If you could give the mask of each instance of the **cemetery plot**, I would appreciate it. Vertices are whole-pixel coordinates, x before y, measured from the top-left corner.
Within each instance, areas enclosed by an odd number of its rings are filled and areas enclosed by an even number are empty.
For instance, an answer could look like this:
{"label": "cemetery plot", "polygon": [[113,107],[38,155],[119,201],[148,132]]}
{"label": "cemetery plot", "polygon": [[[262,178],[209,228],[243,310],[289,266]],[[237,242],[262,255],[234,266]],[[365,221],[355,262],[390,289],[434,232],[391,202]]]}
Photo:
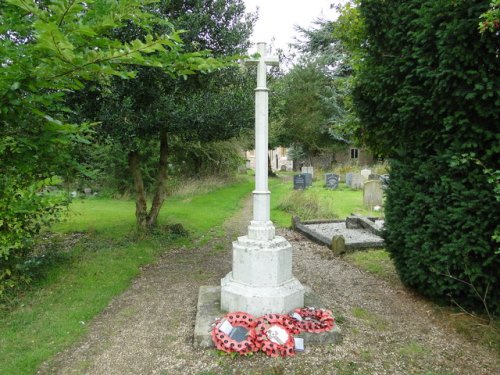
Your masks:
{"label": "cemetery plot", "polygon": [[[380,234],[383,227],[383,220],[355,215],[349,217],[344,221],[335,220],[333,221],[310,221],[300,222],[300,218],[294,218],[294,229],[315,242],[328,246],[338,254],[348,251],[353,251],[358,249],[381,248],[385,246],[384,240],[381,238]],[[339,237],[343,237],[342,246],[338,246],[339,242]]]}

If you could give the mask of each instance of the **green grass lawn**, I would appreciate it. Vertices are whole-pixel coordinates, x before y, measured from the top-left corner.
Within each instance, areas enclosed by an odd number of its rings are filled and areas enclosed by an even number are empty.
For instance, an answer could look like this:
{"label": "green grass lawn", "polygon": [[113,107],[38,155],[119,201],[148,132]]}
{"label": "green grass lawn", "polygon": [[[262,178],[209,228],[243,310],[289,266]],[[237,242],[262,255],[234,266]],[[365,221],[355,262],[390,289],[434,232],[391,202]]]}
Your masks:
{"label": "green grass lawn", "polygon": [[[76,200],[71,206],[68,221],[55,226],[52,230],[62,233],[86,232],[76,246],[67,249],[66,260],[53,265],[45,276],[20,298],[16,307],[0,316],[0,374],[33,374],[42,362],[77,340],[86,330],[86,324],[106,307],[111,299],[125,290],[139,272],[140,266],[153,262],[158,254],[179,243],[188,244],[186,238],[176,238],[164,235],[141,237],[134,234],[134,202],[106,199]],[[225,220],[241,206],[242,199],[248,196],[253,187],[250,178],[206,194],[169,198],[161,212],[160,223],[181,223],[189,230],[191,239],[204,235],[210,230],[217,230]]]}

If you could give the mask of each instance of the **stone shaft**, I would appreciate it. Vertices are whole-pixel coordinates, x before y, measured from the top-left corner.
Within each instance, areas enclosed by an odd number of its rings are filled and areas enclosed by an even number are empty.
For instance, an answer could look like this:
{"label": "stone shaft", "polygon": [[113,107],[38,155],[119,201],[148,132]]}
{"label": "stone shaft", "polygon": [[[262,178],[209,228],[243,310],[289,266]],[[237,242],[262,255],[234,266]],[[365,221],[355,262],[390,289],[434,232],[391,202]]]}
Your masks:
{"label": "stone shaft", "polygon": [[257,60],[250,60],[251,65],[257,63],[257,87],[255,91],[255,155],[256,159],[255,188],[253,192],[253,219],[250,223],[247,236],[239,237],[237,241],[233,242],[233,269],[221,281],[221,308],[225,311],[243,311],[259,316],[268,313],[286,313],[298,307],[302,307],[304,302],[304,289],[300,282],[292,275],[292,246],[283,238],[275,235],[275,229],[270,219],[270,194],[268,187],[268,92],[266,85],[266,65],[277,65],[277,59],[266,55],[266,43],[258,43],[258,52],[260,56]]}

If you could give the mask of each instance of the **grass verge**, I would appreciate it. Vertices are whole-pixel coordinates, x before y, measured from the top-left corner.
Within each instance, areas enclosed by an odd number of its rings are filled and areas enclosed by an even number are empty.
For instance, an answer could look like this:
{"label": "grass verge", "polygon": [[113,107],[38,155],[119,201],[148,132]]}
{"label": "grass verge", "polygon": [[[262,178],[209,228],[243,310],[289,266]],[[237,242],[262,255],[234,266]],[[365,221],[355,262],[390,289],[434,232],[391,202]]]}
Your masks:
{"label": "grass verge", "polygon": [[[76,243],[65,247],[66,255],[63,262],[56,263],[48,269],[44,278],[32,285],[31,289],[18,299],[16,307],[2,313],[0,317],[0,372],[11,375],[34,373],[43,361],[73,343],[86,332],[86,324],[106,307],[111,299],[125,290],[143,265],[154,262],[155,258],[172,246],[189,243],[185,238],[166,233],[141,238],[134,233],[134,202],[105,199],[92,199],[72,203],[70,220],[55,227],[56,231],[70,238],[74,232],[85,232]],[[172,197],[168,199],[160,216],[160,225],[174,222],[183,224],[190,232],[190,238],[196,238],[221,227],[223,221],[238,209],[243,198],[249,195],[252,185],[248,178],[236,183],[213,191],[207,194]]]}
{"label": "grass verge", "polygon": [[[429,305],[434,311],[440,322],[447,326],[464,337],[469,341],[493,350],[500,355],[500,322],[494,320],[488,324],[485,323],[484,318],[474,316],[458,311],[454,307],[439,306],[431,302],[426,300]],[[379,277],[389,282],[393,285],[401,285],[398,275],[388,252],[384,250],[370,250],[350,253],[345,255],[344,259],[358,267]]]}

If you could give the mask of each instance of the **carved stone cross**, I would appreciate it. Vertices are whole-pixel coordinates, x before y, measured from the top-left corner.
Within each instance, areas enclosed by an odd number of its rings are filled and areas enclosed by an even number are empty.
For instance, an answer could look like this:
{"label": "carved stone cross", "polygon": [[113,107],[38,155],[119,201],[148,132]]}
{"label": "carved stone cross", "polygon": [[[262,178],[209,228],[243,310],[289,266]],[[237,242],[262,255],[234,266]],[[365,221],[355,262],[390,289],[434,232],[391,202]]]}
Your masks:
{"label": "carved stone cross", "polygon": [[268,187],[268,92],[266,85],[266,71],[267,65],[278,65],[278,58],[266,55],[266,43],[258,43],[259,58],[247,60],[246,64],[257,64],[257,86],[255,94],[255,189],[253,193],[253,217],[248,228],[248,235],[240,237],[233,244],[233,269],[221,281],[221,309],[225,311],[244,311],[257,316],[269,313],[286,313],[296,308],[304,306],[304,287],[292,274],[292,247],[285,238],[275,235],[275,229],[273,224],[270,220],[270,194]]}
{"label": "carved stone cross", "polygon": [[270,218],[270,193],[268,189],[268,90],[266,84],[267,65],[278,66],[279,62],[278,57],[267,55],[266,44],[262,42],[257,44],[257,51],[260,56],[254,59],[250,59],[246,61],[246,65],[257,65],[257,86],[255,90],[255,189],[253,193],[253,220],[250,224],[249,229],[249,237],[253,239],[268,240],[274,238],[275,231]]}

